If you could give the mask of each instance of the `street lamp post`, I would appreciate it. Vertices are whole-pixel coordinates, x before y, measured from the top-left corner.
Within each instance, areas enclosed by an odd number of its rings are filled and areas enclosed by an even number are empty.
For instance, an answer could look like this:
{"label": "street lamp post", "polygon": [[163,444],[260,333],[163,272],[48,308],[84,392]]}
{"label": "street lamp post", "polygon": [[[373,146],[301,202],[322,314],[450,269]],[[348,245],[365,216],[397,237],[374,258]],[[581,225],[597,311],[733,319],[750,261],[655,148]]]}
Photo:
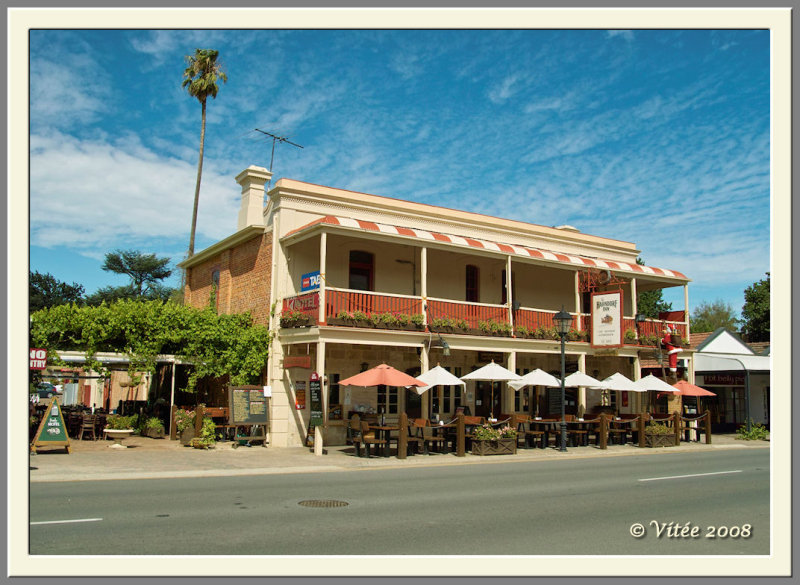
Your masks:
{"label": "street lamp post", "polygon": [[555,324],[561,341],[561,438],[560,451],[566,452],[566,444],[567,436],[565,412],[565,339],[570,329],[572,321],[572,317],[569,313],[565,311],[562,304],[562,309],[554,317]]}

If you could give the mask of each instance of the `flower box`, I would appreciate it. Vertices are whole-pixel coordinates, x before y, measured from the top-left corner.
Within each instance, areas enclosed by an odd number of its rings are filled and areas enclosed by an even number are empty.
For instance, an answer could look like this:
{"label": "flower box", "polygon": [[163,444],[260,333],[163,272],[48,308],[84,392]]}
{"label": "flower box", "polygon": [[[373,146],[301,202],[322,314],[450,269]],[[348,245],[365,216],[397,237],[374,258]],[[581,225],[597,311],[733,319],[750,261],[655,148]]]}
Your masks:
{"label": "flower box", "polygon": [[646,447],[671,447],[675,446],[675,440],[676,438],[674,434],[654,434],[645,432],[645,437]]}
{"label": "flower box", "polygon": [[516,438],[504,438],[506,439],[486,440],[472,440],[472,454],[480,456],[489,455],[499,455],[508,454],[512,455],[516,453],[517,442]]}

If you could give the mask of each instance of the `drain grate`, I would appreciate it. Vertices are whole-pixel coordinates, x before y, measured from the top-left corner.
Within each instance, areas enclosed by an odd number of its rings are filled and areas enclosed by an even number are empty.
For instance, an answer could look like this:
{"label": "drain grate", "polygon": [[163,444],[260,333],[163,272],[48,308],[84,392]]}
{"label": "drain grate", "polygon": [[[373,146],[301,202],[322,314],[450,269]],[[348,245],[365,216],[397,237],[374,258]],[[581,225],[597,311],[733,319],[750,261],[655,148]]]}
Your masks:
{"label": "drain grate", "polygon": [[348,506],[349,504],[348,502],[339,500],[305,500],[298,502],[299,505],[307,507],[316,508],[334,508]]}

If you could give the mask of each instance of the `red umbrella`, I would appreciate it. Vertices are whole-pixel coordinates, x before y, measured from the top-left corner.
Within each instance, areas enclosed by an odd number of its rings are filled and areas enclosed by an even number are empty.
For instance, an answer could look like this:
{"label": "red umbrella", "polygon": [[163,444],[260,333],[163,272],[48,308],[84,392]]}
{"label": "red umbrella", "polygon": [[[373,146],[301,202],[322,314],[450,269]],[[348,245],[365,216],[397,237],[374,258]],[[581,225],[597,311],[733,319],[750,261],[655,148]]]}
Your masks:
{"label": "red umbrella", "polygon": [[423,387],[429,385],[386,364],[380,364],[372,369],[362,372],[339,382],[340,385],[350,385],[366,387],[382,385],[391,386],[414,386]]}
{"label": "red umbrella", "polygon": [[716,396],[716,394],[700,387],[687,382],[687,381],[682,380],[673,385],[673,386],[679,390],[679,394],[683,396]]}

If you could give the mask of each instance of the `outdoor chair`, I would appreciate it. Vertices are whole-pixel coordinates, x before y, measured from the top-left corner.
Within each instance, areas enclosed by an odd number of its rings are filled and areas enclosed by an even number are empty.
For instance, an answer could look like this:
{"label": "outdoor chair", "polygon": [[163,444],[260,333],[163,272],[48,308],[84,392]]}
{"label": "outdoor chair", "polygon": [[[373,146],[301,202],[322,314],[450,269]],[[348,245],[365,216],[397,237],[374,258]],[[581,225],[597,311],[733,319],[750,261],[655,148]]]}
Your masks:
{"label": "outdoor chair", "polygon": [[367,458],[370,458],[370,445],[386,445],[386,439],[379,438],[375,435],[375,431],[370,429],[368,421],[361,421],[361,441],[364,445]]}
{"label": "outdoor chair", "polygon": [[[442,451],[446,448],[447,442],[447,437],[442,434],[440,435],[434,432],[429,420],[419,418],[421,419],[415,419],[414,424],[416,431],[417,437],[420,438],[423,444],[423,454],[428,455],[430,454],[429,446],[432,445],[436,446],[435,450]],[[428,433],[425,432],[427,427],[429,431]]]}
{"label": "outdoor chair", "polygon": [[359,415],[352,415],[348,428],[348,441],[355,447],[356,455],[360,458],[361,436],[361,421]]}
{"label": "outdoor chair", "polygon": [[90,433],[92,440],[97,440],[98,436],[96,432],[95,425],[95,415],[82,415],[79,439],[83,440],[85,434]]}

